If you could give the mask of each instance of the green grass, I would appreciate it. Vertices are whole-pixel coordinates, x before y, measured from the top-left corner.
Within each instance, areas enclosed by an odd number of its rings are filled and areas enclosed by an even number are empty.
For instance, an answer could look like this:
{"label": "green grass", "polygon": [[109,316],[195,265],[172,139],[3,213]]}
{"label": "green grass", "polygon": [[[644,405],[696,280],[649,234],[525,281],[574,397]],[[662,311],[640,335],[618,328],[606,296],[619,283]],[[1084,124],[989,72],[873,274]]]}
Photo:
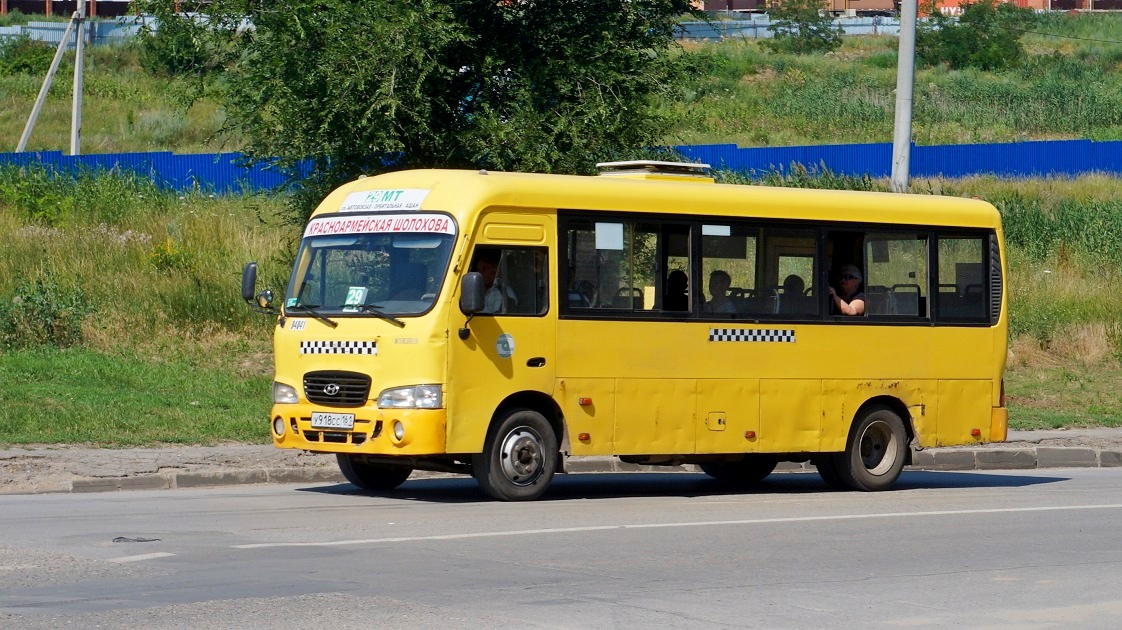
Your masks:
{"label": "green grass", "polygon": [[[86,154],[127,152],[170,151],[181,153],[203,153],[239,150],[243,144],[238,136],[220,133],[225,122],[224,112],[212,99],[204,97],[188,106],[197,86],[185,79],[150,76],[140,68],[136,44],[89,47],[84,77],[81,152]],[[27,150],[68,150],[70,141],[73,75],[73,55],[67,53],[49,92],[42,111],[27,145]],[[14,151],[43,81],[45,72],[0,75],[0,151]]]}
{"label": "green grass", "polygon": [[1122,390],[1117,386],[1122,379],[1122,370],[1116,368],[1093,367],[1073,365],[1030,368],[1018,367],[1014,365],[1006,373],[1006,389],[1010,418],[1010,428],[1024,430],[1084,427],[1122,427]]}
{"label": "green grass", "polygon": [[10,444],[65,443],[88,443],[109,446],[132,446],[159,443],[209,444],[232,442],[268,443],[268,395],[271,378],[261,375],[249,377],[221,369],[204,368],[179,360],[164,361],[81,349],[41,350],[0,353],[0,377],[6,385],[0,391],[0,442]]}
{"label": "green grass", "polygon": [[[663,112],[677,123],[668,141],[673,145],[730,142],[746,146],[762,146],[892,141],[896,75],[896,37],[845,37],[840,51],[823,56],[800,56],[771,53],[753,40],[729,40],[713,43],[685,43],[683,53],[691,69],[683,99],[662,105]],[[1022,64],[1000,72],[952,71],[942,67],[918,68],[914,85],[913,138],[917,144],[945,144],[1067,138],[1122,139],[1122,45],[1103,42],[1122,42],[1122,15],[1077,16],[1053,15],[1042,20],[1032,31],[1065,36],[1025,35],[1026,55]]]}

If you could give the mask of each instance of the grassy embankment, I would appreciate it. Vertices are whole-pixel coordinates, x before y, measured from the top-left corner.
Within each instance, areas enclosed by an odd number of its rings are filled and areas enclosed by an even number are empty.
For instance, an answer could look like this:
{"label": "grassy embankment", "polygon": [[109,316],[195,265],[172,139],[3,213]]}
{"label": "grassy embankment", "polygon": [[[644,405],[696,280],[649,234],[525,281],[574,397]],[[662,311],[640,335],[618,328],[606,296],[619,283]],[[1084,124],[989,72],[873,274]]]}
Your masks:
{"label": "grassy embankment", "polygon": [[[202,99],[185,106],[194,87],[188,80],[153,77],[138,65],[138,49],[134,46],[88,47],[84,76],[81,152],[86,154],[161,151],[184,153],[204,153],[239,150],[241,144],[238,139],[219,135],[224,119],[221,109],[212,99]],[[65,54],[25,150],[69,150],[73,85],[73,52]],[[43,81],[43,74],[19,73],[7,75],[0,73],[0,152],[15,150]],[[48,64],[53,51],[45,57]]]}
{"label": "grassy embankment", "polygon": [[[282,261],[297,230],[280,220],[280,200],[257,197],[175,196],[123,175],[82,178],[74,184],[0,170],[0,296],[8,309],[21,289],[21,303],[55,303],[90,312],[73,347],[12,349],[0,354],[0,443],[84,442],[119,445],[165,442],[263,441],[270,369],[269,321],[246,310],[238,296],[238,274],[244,260],[260,260],[274,287],[283,286]],[[914,182],[913,192],[980,196],[995,202],[1004,212],[1010,250],[1013,355],[1007,381],[1014,427],[1122,424],[1122,316],[1122,207],[1115,178],[1089,177],[1076,180],[1005,182],[986,179]],[[890,38],[850,38],[839,53],[821,59],[766,54],[750,41],[687,47],[698,72],[689,86],[689,102],[667,104],[664,111],[681,121],[669,142],[738,142],[752,145],[891,140],[895,56]],[[917,142],[1008,141],[1021,138],[1085,137],[1122,138],[1122,53],[1105,47],[1092,53],[1076,40],[1029,39],[1031,54],[1060,56],[999,74],[923,70],[917,78]],[[222,122],[220,109],[206,100],[184,112],[176,95],[188,90],[182,81],[151,78],[138,69],[134,50],[94,48],[87,76],[86,117],[84,151],[170,150],[188,152],[238,149],[238,141],[213,139]],[[0,76],[0,142],[14,146],[39,84],[35,76]],[[46,115],[31,140],[34,148],[59,148],[68,145],[69,82],[61,81],[52,91]],[[1122,40],[1122,22],[1093,16],[1094,22],[1057,22],[1058,27],[1085,38]],[[1068,97],[1049,108],[1033,104],[1045,96],[1041,82]],[[8,328],[5,334],[14,347],[41,332]],[[884,182],[836,181],[838,185],[884,187]]]}

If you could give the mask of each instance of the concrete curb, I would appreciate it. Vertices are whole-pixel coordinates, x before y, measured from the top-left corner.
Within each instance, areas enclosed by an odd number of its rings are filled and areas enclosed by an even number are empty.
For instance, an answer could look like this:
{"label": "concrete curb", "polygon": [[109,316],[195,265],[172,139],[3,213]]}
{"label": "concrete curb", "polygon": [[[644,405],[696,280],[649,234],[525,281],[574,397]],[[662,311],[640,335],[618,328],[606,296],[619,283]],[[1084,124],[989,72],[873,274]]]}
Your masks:
{"label": "concrete curb", "polygon": [[[135,490],[161,490],[275,483],[346,483],[344,478],[335,467],[280,467],[275,468],[233,469],[186,472],[165,472],[124,476],[79,478],[69,481],[13,491],[0,490],[0,494],[81,493]],[[1122,467],[1122,450],[1090,447],[1052,447],[1039,446],[1008,448],[938,448],[914,452],[911,470],[956,471],[985,470],[1020,470],[1058,468]],[[570,473],[632,473],[637,472],[696,473],[701,471],[696,465],[653,466],[624,463],[613,457],[587,457],[566,461],[566,470]],[[781,463],[776,470],[786,472],[814,472],[814,466],[808,463]],[[448,477],[455,475],[418,471],[412,479]]]}

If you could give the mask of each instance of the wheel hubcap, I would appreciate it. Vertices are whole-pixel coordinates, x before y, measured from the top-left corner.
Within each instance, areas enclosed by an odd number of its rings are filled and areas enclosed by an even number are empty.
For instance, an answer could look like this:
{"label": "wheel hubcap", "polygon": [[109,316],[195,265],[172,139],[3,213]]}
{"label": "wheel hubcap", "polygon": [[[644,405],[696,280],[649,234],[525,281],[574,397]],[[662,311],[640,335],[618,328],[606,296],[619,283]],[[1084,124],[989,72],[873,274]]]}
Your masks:
{"label": "wheel hubcap", "polygon": [[528,427],[520,427],[509,433],[503,441],[500,454],[502,470],[507,479],[516,485],[524,486],[532,484],[543,472],[543,453],[542,440],[538,433]]}
{"label": "wheel hubcap", "polygon": [[865,468],[871,475],[883,475],[893,468],[897,458],[896,437],[887,423],[878,421],[866,427],[861,436],[860,445],[860,457]]}

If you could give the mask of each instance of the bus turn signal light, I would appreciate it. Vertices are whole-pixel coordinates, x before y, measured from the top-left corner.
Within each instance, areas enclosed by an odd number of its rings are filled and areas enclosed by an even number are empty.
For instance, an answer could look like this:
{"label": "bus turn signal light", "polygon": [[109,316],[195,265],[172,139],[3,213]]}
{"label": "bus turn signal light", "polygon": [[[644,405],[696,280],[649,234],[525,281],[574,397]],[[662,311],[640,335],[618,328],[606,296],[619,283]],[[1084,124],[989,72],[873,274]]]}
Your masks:
{"label": "bus turn signal light", "polygon": [[970,432],[971,436],[975,438],[981,437],[981,433],[980,429],[974,428],[972,428]]}
{"label": "bus turn signal light", "polygon": [[745,434],[745,438],[749,440],[752,440],[756,438],[756,432],[754,431],[746,431]]}
{"label": "bus turn signal light", "polygon": [[593,402],[591,398],[587,397],[580,397],[578,400],[578,404],[581,406],[591,406]]}
{"label": "bus turn signal light", "polygon": [[585,442],[590,441],[590,433],[585,432],[583,433],[579,433],[578,436],[578,440],[582,442]]}

